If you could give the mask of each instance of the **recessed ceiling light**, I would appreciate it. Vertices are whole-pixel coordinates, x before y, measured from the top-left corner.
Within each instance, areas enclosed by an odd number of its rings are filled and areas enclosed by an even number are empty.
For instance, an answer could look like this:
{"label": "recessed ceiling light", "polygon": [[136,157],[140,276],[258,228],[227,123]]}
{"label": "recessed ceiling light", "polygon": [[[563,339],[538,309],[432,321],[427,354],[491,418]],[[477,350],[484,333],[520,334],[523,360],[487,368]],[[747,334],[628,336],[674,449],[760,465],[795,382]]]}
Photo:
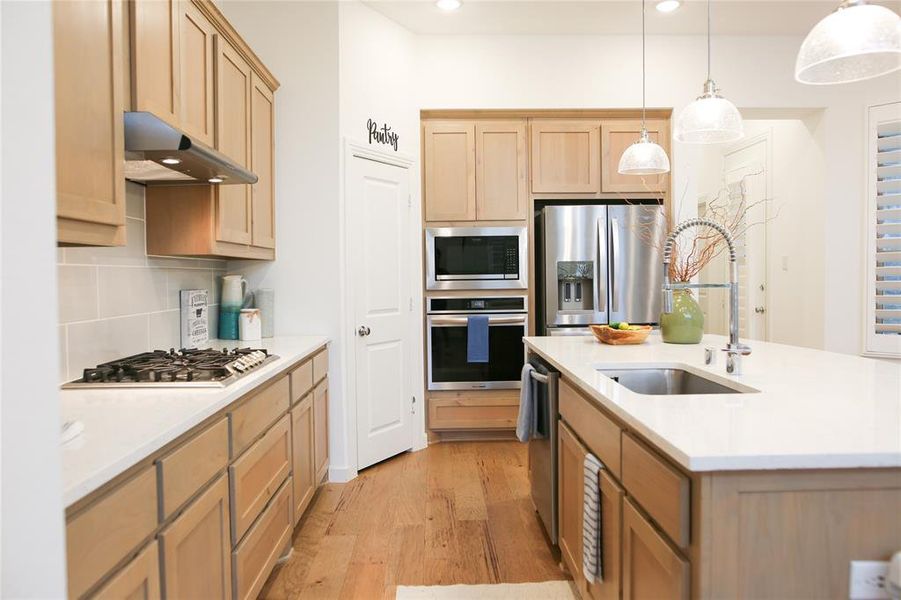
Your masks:
{"label": "recessed ceiling light", "polygon": [[171,165],[176,165],[181,163],[181,160],[176,158],[164,158],[160,161],[164,164]]}
{"label": "recessed ceiling light", "polygon": [[447,11],[451,11],[459,9],[462,5],[462,0],[437,0],[435,3],[436,6],[441,9]]}
{"label": "recessed ceiling light", "polygon": [[656,9],[661,12],[666,13],[672,12],[679,8],[681,4],[681,0],[662,0],[656,4]]}
{"label": "recessed ceiling light", "polygon": [[210,183],[214,183],[212,184],[221,183],[225,180],[221,177],[212,177],[208,179],[209,184]]}

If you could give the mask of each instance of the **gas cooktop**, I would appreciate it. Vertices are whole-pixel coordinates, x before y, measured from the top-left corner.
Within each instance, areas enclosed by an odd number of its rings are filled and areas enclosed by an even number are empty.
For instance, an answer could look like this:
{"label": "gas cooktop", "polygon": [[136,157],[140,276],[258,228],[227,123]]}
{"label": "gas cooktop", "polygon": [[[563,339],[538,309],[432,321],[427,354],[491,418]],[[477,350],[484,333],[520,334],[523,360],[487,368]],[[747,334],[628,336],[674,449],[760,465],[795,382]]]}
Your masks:
{"label": "gas cooktop", "polygon": [[146,387],[224,387],[234,382],[243,375],[277,358],[263,349],[237,348],[224,350],[206,349],[157,350],[138,354],[84,369],[82,378],[64,384],[63,388]]}

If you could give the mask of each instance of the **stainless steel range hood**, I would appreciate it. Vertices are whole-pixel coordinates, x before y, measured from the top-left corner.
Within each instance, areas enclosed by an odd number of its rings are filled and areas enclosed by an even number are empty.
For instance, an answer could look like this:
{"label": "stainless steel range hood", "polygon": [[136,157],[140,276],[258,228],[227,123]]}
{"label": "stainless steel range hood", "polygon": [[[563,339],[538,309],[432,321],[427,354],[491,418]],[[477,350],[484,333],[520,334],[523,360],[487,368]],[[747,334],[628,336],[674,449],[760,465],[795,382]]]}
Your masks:
{"label": "stainless steel range hood", "polygon": [[195,140],[148,112],[126,112],[124,116],[125,144],[125,178],[148,185],[233,184],[252,184],[257,182],[258,176],[217,151]]}

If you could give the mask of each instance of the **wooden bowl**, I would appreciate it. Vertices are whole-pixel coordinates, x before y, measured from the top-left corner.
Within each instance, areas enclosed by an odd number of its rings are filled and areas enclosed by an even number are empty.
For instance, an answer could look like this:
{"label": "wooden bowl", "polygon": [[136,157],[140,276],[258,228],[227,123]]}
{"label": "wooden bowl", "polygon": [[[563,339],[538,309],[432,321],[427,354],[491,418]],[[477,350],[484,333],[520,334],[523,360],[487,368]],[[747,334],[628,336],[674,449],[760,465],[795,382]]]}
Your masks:
{"label": "wooden bowl", "polygon": [[639,326],[640,329],[621,330],[612,328],[607,325],[591,325],[590,328],[597,340],[603,343],[614,345],[640,344],[644,342],[652,330],[652,327],[647,325]]}

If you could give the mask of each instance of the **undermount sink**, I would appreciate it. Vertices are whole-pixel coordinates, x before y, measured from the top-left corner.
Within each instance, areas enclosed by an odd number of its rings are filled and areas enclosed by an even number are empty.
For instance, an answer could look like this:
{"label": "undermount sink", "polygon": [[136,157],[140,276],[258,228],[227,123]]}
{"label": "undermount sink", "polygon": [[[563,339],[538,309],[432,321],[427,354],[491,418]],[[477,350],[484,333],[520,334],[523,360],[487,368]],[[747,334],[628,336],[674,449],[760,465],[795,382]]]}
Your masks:
{"label": "undermount sink", "polygon": [[702,394],[729,394],[744,393],[744,390],[732,388],[721,384],[691,372],[677,368],[632,368],[630,369],[597,369],[600,373],[617,382],[635,393],[647,395],[679,395]]}

